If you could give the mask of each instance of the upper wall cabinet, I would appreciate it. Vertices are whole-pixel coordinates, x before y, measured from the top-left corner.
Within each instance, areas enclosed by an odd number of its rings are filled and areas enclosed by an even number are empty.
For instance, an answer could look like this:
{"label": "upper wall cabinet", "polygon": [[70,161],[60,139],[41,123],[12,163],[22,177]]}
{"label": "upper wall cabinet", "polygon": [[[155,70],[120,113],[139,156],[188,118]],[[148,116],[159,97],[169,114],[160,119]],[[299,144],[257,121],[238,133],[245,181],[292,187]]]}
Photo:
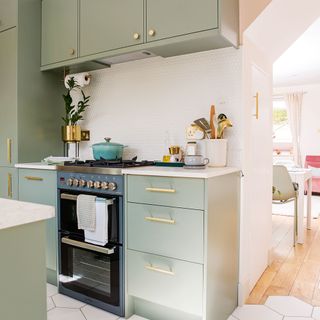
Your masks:
{"label": "upper wall cabinet", "polygon": [[187,2],[184,0],[147,0],[147,38],[148,42],[192,33],[207,30],[218,28],[218,9],[217,0],[188,0]]}
{"label": "upper wall cabinet", "polygon": [[78,54],[77,36],[78,32],[78,0],[42,0],[42,65],[46,65],[77,58]]}
{"label": "upper wall cabinet", "polygon": [[5,30],[16,26],[17,22],[17,0],[0,0],[0,32]]}
{"label": "upper wall cabinet", "polygon": [[[42,70],[46,70],[64,67],[69,67],[74,72],[86,71],[122,61],[134,60],[143,57],[157,55],[166,57],[238,45],[239,13],[239,0],[80,0],[42,0],[43,21],[42,40]],[[78,47],[79,52],[77,52],[77,40],[79,40]]]}
{"label": "upper wall cabinet", "polygon": [[80,0],[80,56],[84,56],[120,48],[126,47],[143,43],[143,0]]}

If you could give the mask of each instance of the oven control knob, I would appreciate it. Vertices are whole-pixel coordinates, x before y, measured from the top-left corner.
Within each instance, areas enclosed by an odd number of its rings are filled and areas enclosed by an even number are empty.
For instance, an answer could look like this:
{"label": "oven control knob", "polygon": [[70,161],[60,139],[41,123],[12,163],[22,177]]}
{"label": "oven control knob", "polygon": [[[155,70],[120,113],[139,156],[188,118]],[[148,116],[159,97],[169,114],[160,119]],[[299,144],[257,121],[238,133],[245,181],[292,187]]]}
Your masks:
{"label": "oven control knob", "polygon": [[113,182],[110,182],[109,185],[109,189],[113,191],[117,189],[117,184]]}
{"label": "oven control knob", "polygon": [[109,186],[108,182],[102,182],[101,184],[101,188],[105,190],[106,190],[110,187]]}
{"label": "oven control knob", "polygon": [[88,180],[90,181],[87,181],[87,187],[89,188],[93,188],[94,186],[94,182],[92,180]]}
{"label": "oven control knob", "polygon": [[67,184],[68,186],[72,186],[73,184],[73,180],[74,179],[71,178],[67,179]]}
{"label": "oven control knob", "polygon": [[101,187],[101,182],[99,181],[95,181],[94,184],[94,188],[96,189],[100,189]]}
{"label": "oven control knob", "polygon": [[85,187],[86,185],[86,181],[82,179],[79,181],[79,186],[81,187]]}
{"label": "oven control knob", "polygon": [[73,182],[73,186],[76,187],[79,185],[79,180],[78,179],[74,179]]}

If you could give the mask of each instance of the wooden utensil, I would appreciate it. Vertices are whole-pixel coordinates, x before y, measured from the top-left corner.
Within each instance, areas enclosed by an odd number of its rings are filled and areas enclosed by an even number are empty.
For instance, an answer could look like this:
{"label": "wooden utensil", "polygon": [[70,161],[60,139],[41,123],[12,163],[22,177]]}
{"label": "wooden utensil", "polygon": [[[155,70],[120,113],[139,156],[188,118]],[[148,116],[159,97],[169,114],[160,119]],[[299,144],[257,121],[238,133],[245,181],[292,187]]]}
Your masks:
{"label": "wooden utensil", "polygon": [[211,139],[215,139],[216,137],[216,133],[214,123],[215,110],[215,106],[213,105],[211,105],[210,114],[210,123],[211,135]]}

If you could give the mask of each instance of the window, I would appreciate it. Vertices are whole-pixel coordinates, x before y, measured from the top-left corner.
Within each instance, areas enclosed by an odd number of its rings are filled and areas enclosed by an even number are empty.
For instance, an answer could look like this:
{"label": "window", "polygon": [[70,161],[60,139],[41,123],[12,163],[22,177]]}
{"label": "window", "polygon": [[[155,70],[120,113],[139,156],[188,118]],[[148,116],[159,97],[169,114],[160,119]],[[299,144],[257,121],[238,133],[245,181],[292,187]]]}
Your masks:
{"label": "window", "polygon": [[274,143],[292,143],[292,137],[290,128],[289,123],[288,114],[288,110],[285,102],[282,98],[281,100],[274,100],[273,103],[273,139]]}
{"label": "window", "polygon": [[288,109],[285,102],[283,98],[281,99],[275,99],[273,102],[273,149],[277,155],[290,155],[292,150],[292,136],[289,123],[288,113]]}

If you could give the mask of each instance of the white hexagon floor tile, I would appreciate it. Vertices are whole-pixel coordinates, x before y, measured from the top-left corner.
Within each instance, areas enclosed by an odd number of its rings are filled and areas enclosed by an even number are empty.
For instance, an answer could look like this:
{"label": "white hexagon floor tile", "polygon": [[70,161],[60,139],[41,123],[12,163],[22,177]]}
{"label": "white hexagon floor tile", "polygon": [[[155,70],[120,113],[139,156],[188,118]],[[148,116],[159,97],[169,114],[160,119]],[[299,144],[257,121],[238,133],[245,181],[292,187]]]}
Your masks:
{"label": "white hexagon floor tile", "polygon": [[50,297],[57,294],[58,292],[58,291],[57,287],[48,283],[47,284],[47,296]]}
{"label": "white hexagon floor tile", "polygon": [[314,307],[312,315],[313,319],[318,320],[320,320],[320,307]]}
{"label": "white hexagon floor tile", "polygon": [[59,294],[52,296],[52,298],[54,303],[57,307],[68,308],[75,308],[80,309],[80,308],[85,306],[85,303],[82,302],[72,298],[66,296],[61,294]]}
{"label": "white hexagon floor tile", "polygon": [[279,313],[285,316],[302,317],[311,317],[312,311],[313,311],[313,307],[309,304],[302,301],[294,297],[290,296],[269,296],[265,304],[266,306]]}
{"label": "white hexagon floor tile", "polygon": [[55,308],[55,306],[53,302],[51,297],[47,297],[47,311],[51,310],[51,309]]}
{"label": "white hexagon floor tile", "polygon": [[245,305],[241,307],[239,307],[234,311],[233,316],[234,317],[239,320],[282,320],[283,316],[282,316],[276,312],[262,305]]}
{"label": "white hexagon floor tile", "polygon": [[119,319],[119,317],[115,315],[102,310],[91,306],[89,305],[87,305],[83,307],[82,306],[81,310],[87,320],[115,320]]}
{"label": "white hexagon floor tile", "polygon": [[80,310],[78,309],[59,308],[55,308],[51,310],[46,314],[48,315],[47,320],[86,320],[84,316]]}

